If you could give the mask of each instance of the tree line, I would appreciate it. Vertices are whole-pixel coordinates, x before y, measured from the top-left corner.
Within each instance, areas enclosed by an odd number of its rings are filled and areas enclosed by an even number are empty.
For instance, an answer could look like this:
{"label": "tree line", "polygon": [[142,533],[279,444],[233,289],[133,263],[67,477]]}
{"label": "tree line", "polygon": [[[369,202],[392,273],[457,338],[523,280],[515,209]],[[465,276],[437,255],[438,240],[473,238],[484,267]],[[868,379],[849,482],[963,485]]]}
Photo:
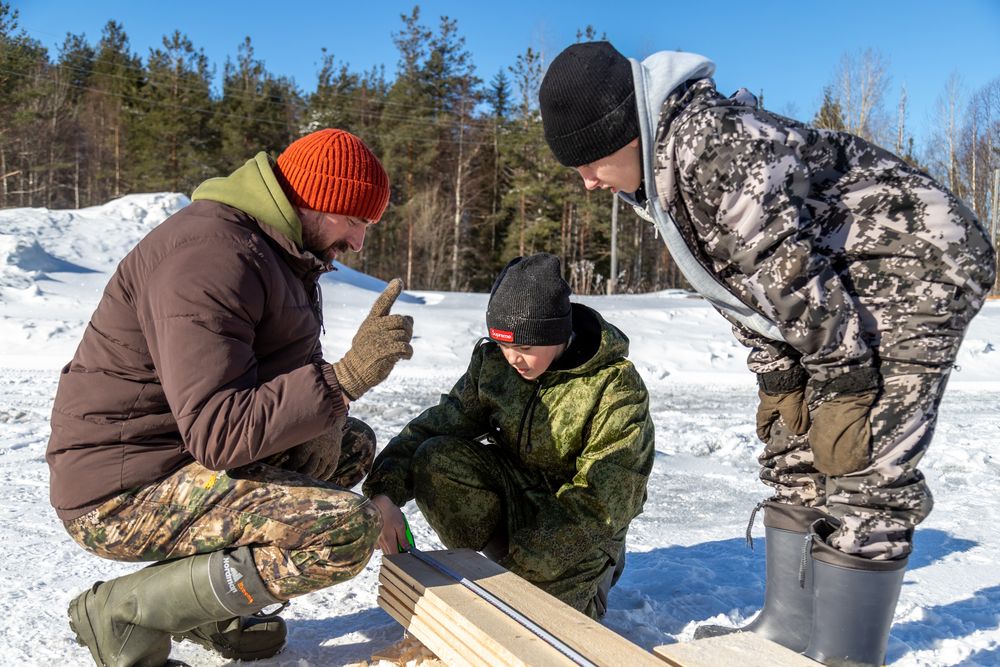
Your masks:
{"label": "tree line", "polygon": [[[403,16],[392,36],[399,56],[391,78],[383,65],[359,72],[324,49],[314,90],[304,91],[291,78],[268,71],[248,36],[224,64],[220,91],[213,90],[214,65],[180,30],[166,36],[144,58],[133,52],[123,25],[109,20],[95,45],[81,35],[68,34],[55,55],[18,27],[16,10],[0,0],[0,207],[82,208],[133,192],[173,191],[189,193],[204,179],[232,172],[260,149],[275,155],[297,137],[321,127],[339,127],[360,136],[382,160],[393,181],[390,207],[358,256],[344,258],[345,263],[378,277],[402,275],[413,289],[488,290],[497,271],[512,256],[546,250],[562,257],[569,282],[577,294],[604,293],[611,272],[612,198],[607,192],[585,192],[576,173],[557,164],[545,145],[536,101],[546,55],[530,46],[486,81],[480,77],[455,20],[445,16],[428,26],[417,7]],[[948,84],[937,109],[936,131],[926,146],[918,148],[905,123],[909,112],[904,87],[894,114],[887,112],[888,65],[877,52],[869,51],[843,59],[834,81],[824,89],[821,109],[811,121],[822,127],[846,130],[873,140],[932,173],[968,202],[987,224],[995,198],[990,185],[1000,166],[1000,79],[966,96],[956,75]],[[639,292],[684,286],[684,281],[652,227],[623,207],[618,214],[616,292]],[[577,33],[579,41],[600,38],[589,25]]]}

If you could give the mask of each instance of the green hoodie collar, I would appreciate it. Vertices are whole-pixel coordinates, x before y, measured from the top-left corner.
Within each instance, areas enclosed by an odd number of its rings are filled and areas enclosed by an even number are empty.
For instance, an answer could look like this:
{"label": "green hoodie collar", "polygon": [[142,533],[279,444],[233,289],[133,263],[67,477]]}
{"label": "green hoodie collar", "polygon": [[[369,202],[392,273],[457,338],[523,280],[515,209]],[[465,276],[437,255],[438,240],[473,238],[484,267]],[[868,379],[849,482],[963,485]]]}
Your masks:
{"label": "green hoodie collar", "polygon": [[254,217],[260,224],[266,225],[292,241],[299,248],[303,247],[301,222],[274,174],[275,165],[269,155],[262,151],[228,176],[209,179],[201,184],[192,194],[191,201],[212,200],[237,208]]}

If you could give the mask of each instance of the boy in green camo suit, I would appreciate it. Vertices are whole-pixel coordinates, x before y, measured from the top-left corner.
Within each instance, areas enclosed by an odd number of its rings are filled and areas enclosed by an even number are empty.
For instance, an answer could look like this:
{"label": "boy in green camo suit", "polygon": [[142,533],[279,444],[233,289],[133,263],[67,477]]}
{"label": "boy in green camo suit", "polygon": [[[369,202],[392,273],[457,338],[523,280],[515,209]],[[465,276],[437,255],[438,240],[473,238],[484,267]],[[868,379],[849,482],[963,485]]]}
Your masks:
{"label": "boy in green camo suit", "polygon": [[569,302],[570,288],[560,276],[559,259],[543,253],[510,261],[494,283],[487,312],[490,340],[477,343],[467,372],[441,401],[409,423],[379,454],[363,489],[382,513],[381,549],[390,553],[407,540],[399,508],[412,498],[448,548],[473,548],[565,602],[597,619],[606,612],[608,591],[624,570],[625,538],[630,522],[641,512],[654,456],[654,436],[646,389],[634,366],[627,360],[628,338],[591,308]]}

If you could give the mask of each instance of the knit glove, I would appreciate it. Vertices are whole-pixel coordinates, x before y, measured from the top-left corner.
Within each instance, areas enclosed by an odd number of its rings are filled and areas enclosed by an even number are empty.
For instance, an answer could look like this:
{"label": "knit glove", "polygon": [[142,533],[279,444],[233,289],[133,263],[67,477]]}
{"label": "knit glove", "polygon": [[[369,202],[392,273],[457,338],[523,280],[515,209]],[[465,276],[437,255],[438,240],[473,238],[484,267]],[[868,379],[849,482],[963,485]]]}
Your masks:
{"label": "knit glove", "polygon": [[408,316],[390,314],[390,309],[403,288],[403,281],[397,278],[392,280],[374,304],[368,316],[362,323],[352,341],[351,347],[342,359],[332,365],[342,391],[353,401],[387,378],[395,364],[401,359],[411,359],[413,351],[410,342],[412,336],[413,320]]}
{"label": "knit glove", "polygon": [[758,439],[766,443],[770,442],[772,426],[780,417],[788,431],[795,435],[802,435],[809,430],[809,412],[805,394],[807,375],[800,365],[790,369],[766,373],[758,376],[759,392],[759,403],[756,416],[757,432]]}
{"label": "knit glove", "polygon": [[815,403],[809,435],[809,440],[814,456],[814,467],[821,472],[834,477],[862,470],[870,464],[872,433],[870,413],[878,395],[879,374],[874,368],[864,368],[841,377],[820,387],[809,387],[810,401]]}

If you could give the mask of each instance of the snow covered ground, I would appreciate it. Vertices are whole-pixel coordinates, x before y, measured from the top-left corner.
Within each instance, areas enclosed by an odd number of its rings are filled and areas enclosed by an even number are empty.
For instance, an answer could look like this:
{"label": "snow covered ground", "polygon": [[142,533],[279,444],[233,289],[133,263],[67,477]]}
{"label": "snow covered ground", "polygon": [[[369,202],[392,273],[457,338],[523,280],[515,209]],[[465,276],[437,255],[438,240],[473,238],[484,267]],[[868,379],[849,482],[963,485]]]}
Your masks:
{"label": "snow covered ground", "polygon": [[[627,570],[612,594],[605,624],[645,647],[691,638],[695,626],[706,620],[738,624],[757,612],[763,596],[763,529],[758,520],[756,551],[747,550],[742,537],[751,508],[768,493],[756,479],[753,378],[744,368],[745,351],[732,338],[725,323],[704,302],[680,291],[647,295],[583,298],[631,336],[632,357],[650,388],[658,453],[645,510],[630,530]],[[65,616],[68,601],[95,580],[129,572],[137,566],[103,561],[84,552],[67,537],[49,505],[44,452],[49,433],[48,419],[59,368],[69,360],[113,267],[142,235],[188,201],[179,194],[132,195],[99,207],[74,211],[0,210],[0,483],[5,499],[0,505],[0,568],[6,591],[0,598],[0,664],[41,665],[89,664],[89,653],[74,643]],[[943,404],[937,438],[922,466],[936,494],[936,510],[918,531],[890,640],[888,662],[893,665],[1000,665],[1000,467],[995,452],[1000,437],[1000,310],[1000,302],[992,302],[972,324]],[[395,307],[415,318],[414,360],[400,364],[389,380],[351,408],[386,440],[449,387],[464,370],[474,342],[483,332],[486,295],[411,291]],[[363,573],[351,582],[295,600],[287,612],[291,637],[285,652],[261,665],[338,665],[363,659],[401,637],[401,628],[376,606],[377,553]],[[324,278],[327,357],[339,358],[383,283],[345,268]],[[173,656],[194,665],[220,665],[226,662],[188,644],[175,645]],[[440,545],[413,505],[406,508],[419,546],[432,549]]]}

